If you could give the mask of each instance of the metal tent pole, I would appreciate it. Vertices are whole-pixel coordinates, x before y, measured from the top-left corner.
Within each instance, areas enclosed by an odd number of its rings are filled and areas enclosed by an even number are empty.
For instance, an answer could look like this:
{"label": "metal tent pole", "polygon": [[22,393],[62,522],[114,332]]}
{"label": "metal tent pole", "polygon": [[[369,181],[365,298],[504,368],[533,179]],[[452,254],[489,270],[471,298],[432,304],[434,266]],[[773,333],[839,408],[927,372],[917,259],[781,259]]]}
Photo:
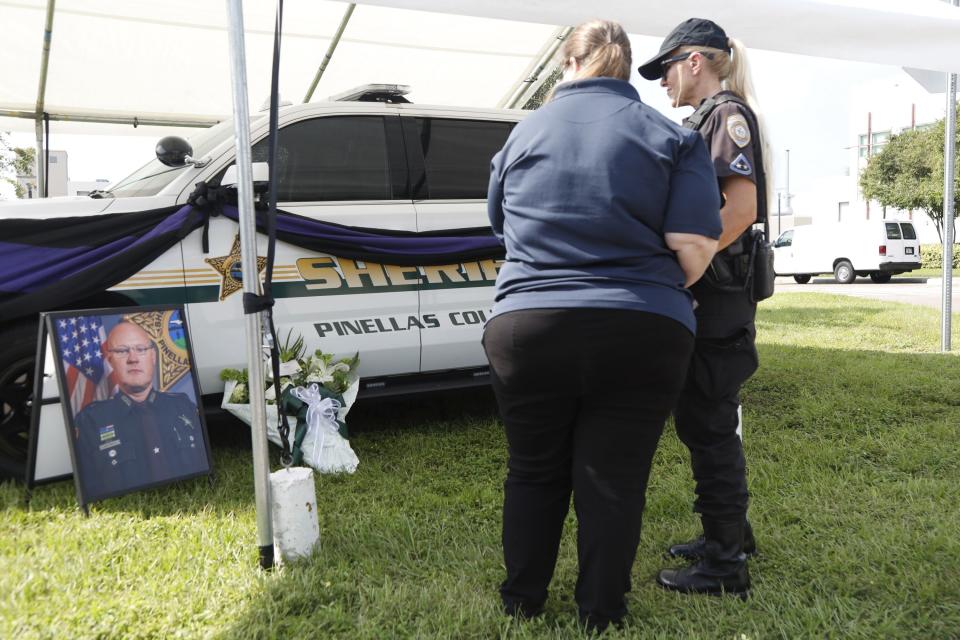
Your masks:
{"label": "metal tent pole", "polygon": [[498,102],[495,108],[509,108],[509,105],[515,105],[531,85],[535,83],[539,75],[552,58],[572,29],[564,27],[557,27],[525,69],[522,74],[511,86]]}
{"label": "metal tent pole", "polygon": [[951,349],[952,291],[952,269],[954,236],[955,158],[956,116],[956,97],[957,75],[952,73],[947,75],[945,136],[944,151],[945,155],[944,172],[943,241],[942,321],[941,350],[948,353]]}
{"label": "metal tent pole", "polygon": [[350,3],[345,11],[338,29],[332,39],[322,62],[316,73],[314,78],[304,98],[303,102],[308,103],[311,99],[318,84],[336,49],[355,8],[356,3]]}
{"label": "metal tent pole", "polygon": [[[260,285],[257,264],[256,224],[253,201],[252,161],[249,125],[250,121],[246,72],[242,0],[227,0],[233,101],[234,127],[238,176],[238,192],[239,226],[241,245],[241,260],[244,294],[260,294]],[[248,381],[252,418],[251,422],[256,513],[260,566],[265,569],[272,568],[274,556],[266,424],[264,378],[261,349],[263,339],[261,313],[245,314],[246,351],[249,376]]]}
{"label": "metal tent pole", "polygon": [[[171,114],[151,114],[139,115],[132,113],[100,111],[58,110],[54,112],[45,111],[48,120],[53,121],[130,125],[135,126],[186,127],[208,128],[217,124],[226,118]],[[0,105],[0,117],[36,119],[36,112]]]}
{"label": "metal tent pole", "polygon": [[[941,352],[951,352],[952,314],[952,269],[954,234],[955,160],[957,74],[948,72],[946,80],[946,106],[945,123],[944,162],[943,250],[943,263],[941,331]],[[957,8],[959,0],[952,0],[952,5]]]}
{"label": "metal tent pole", "polygon": [[563,43],[572,31],[573,27],[558,27],[554,33],[546,43],[536,58],[532,61],[523,75],[497,104],[497,108],[514,108],[537,88],[542,85],[542,81],[538,83],[541,75],[554,58]]}
{"label": "metal tent pole", "polygon": [[786,201],[786,207],[789,215],[793,215],[791,200],[790,179],[790,150],[786,148],[786,195],[785,193]]}
{"label": "metal tent pole", "polygon": [[[45,108],[45,93],[52,35],[52,31],[55,8],[55,0],[48,0],[46,14],[38,91],[34,117],[35,121],[36,153],[37,178],[38,182],[38,197],[43,197],[47,190],[47,173],[44,158],[44,126],[43,115]],[[50,141],[46,141],[47,146]]]}

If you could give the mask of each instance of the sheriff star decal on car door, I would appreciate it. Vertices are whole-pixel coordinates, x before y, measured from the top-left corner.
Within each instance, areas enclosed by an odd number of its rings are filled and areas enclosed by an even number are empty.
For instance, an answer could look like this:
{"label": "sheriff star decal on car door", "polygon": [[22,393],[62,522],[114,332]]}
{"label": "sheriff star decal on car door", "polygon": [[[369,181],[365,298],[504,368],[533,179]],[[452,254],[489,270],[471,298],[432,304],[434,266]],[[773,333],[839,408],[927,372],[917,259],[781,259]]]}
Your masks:
{"label": "sheriff star decal on car door", "polygon": [[[221,280],[219,300],[222,301],[234,293],[241,290],[243,286],[242,281],[243,277],[241,263],[240,237],[237,233],[229,254],[225,256],[204,259],[210,266],[220,274]],[[258,274],[264,270],[266,265],[266,257],[257,256],[257,263]]]}

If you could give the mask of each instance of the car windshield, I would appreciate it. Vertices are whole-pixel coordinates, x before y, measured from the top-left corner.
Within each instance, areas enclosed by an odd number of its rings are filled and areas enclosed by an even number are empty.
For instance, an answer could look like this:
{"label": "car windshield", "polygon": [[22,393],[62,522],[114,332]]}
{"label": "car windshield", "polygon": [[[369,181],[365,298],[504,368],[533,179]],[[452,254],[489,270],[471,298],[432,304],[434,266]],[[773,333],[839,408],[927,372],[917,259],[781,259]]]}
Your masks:
{"label": "car windshield", "polygon": [[[101,195],[119,197],[154,196],[174,180],[188,165],[180,167],[170,167],[161,163],[158,159],[154,158],[130,175],[107,188]],[[193,151],[193,157],[202,158],[223,142],[233,135],[232,121],[224,121],[189,138]]]}

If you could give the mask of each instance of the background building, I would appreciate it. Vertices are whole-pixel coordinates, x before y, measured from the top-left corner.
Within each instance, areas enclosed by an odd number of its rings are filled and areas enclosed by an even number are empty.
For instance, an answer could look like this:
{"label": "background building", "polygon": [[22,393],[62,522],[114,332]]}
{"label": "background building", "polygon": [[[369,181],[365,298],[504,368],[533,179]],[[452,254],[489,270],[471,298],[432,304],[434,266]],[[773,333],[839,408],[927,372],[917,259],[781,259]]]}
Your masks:
{"label": "background building", "polygon": [[[48,174],[49,178],[48,197],[64,196],[68,195],[68,159],[66,151],[57,151],[51,150],[49,153],[49,167]],[[43,162],[43,158],[38,159]]]}
{"label": "background building", "polygon": [[[858,84],[852,87],[848,99],[848,143],[845,148],[849,167],[840,175],[821,177],[812,182],[811,186],[792,196],[793,216],[783,216],[780,227],[784,230],[796,224],[875,219],[909,220],[913,222],[922,243],[940,243],[936,227],[922,210],[906,211],[884,207],[875,201],[865,201],[859,186],[859,175],[866,166],[870,157],[880,152],[892,136],[909,129],[929,127],[944,116],[945,98],[943,93],[931,94],[904,72],[900,72],[889,77]],[[777,218],[772,215],[771,220],[775,226]]]}
{"label": "background building", "polygon": [[[111,182],[106,179],[101,179],[82,181],[73,181],[69,179],[69,171],[68,152],[60,150],[50,150],[49,155],[49,196],[88,196],[92,191],[106,188]],[[23,191],[25,199],[36,198],[40,196],[37,190],[37,178],[35,172],[31,175],[18,175],[17,180]]]}

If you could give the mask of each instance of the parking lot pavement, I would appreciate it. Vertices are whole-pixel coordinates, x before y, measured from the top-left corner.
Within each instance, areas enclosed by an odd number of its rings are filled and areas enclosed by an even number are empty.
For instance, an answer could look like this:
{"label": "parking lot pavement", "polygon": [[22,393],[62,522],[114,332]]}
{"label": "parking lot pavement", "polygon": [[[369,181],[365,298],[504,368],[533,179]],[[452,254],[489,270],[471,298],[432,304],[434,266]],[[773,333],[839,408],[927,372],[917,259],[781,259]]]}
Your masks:
{"label": "parking lot pavement", "polygon": [[[937,309],[941,309],[942,286],[942,277],[894,277],[889,283],[878,284],[873,282],[868,278],[859,278],[852,284],[845,285],[836,283],[832,277],[821,277],[812,279],[809,284],[797,284],[792,277],[777,277],[775,289],[776,293],[795,292],[820,292],[864,298],[899,302],[918,305]],[[960,311],[960,277],[954,277],[953,282],[954,298],[952,308],[954,312]]]}

